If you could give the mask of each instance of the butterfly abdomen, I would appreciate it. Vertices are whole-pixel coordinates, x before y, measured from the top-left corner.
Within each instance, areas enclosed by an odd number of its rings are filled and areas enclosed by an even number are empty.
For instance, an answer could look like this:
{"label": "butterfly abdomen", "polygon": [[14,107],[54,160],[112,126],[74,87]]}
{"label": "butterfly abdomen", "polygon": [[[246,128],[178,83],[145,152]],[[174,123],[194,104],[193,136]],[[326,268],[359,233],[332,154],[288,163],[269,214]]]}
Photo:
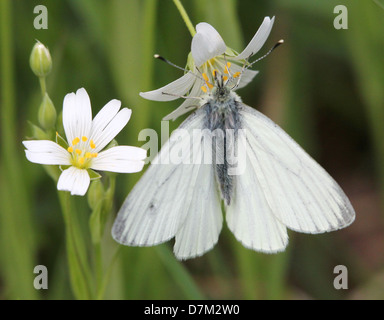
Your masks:
{"label": "butterfly abdomen", "polygon": [[212,137],[212,162],[215,167],[216,179],[220,190],[221,196],[227,206],[230,204],[233,196],[233,192],[234,176],[229,174],[229,170],[233,165],[233,161],[231,161],[231,156],[236,149],[237,137],[237,133],[241,125],[240,116],[238,109],[239,101],[236,99],[237,95],[226,91],[226,88],[217,88],[217,90],[203,107],[206,112],[206,117],[205,128],[210,130]]}

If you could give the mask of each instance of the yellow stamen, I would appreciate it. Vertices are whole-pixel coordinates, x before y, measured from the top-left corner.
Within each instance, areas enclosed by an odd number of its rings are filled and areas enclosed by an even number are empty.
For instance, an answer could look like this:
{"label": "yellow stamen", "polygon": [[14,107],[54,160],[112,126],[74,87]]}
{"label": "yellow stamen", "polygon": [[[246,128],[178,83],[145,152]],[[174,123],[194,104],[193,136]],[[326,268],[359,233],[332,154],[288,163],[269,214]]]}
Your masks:
{"label": "yellow stamen", "polygon": [[224,81],[227,81],[228,79],[227,75],[226,77],[225,75],[223,78]]}
{"label": "yellow stamen", "polygon": [[73,138],[72,145],[75,145],[79,143],[80,141],[80,140],[77,136],[74,140]]}
{"label": "yellow stamen", "polygon": [[90,140],[90,146],[92,149],[96,148],[96,146],[93,141],[94,140]]}
{"label": "yellow stamen", "polygon": [[85,158],[89,159],[89,158],[93,157],[92,156],[90,152],[86,152],[85,154]]}
{"label": "yellow stamen", "polygon": [[212,66],[216,64],[216,60],[217,59],[213,58],[209,60],[208,59],[207,64],[210,64],[208,65]]}
{"label": "yellow stamen", "polygon": [[[202,73],[202,75],[205,81],[207,86],[208,86],[209,89],[212,89],[214,87],[209,81],[209,80],[208,76],[204,73]],[[214,70],[213,72],[217,71],[218,70]],[[204,89],[203,91],[205,92]]]}
{"label": "yellow stamen", "polygon": [[224,71],[225,74],[229,74],[229,69],[231,65],[230,61],[229,63],[228,61],[224,69]]}
{"label": "yellow stamen", "polygon": [[85,161],[84,157],[80,157],[78,160],[78,162],[82,165],[83,165]]}
{"label": "yellow stamen", "polygon": [[213,77],[216,77],[216,75],[218,72],[217,68],[216,70],[215,68],[212,72]]}
{"label": "yellow stamen", "polygon": [[68,152],[72,153],[73,151],[73,147],[68,147],[67,150]]}
{"label": "yellow stamen", "polygon": [[82,139],[83,142],[85,142],[89,139],[85,136],[83,136]]}
{"label": "yellow stamen", "polygon": [[235,78],[239,77],[241,73],[242,72],[237,72],[232,76]]}
{"label": "yellow stamen", "polygon": [[77,149],[75,150],[76,154],[80,155],[82,152],[80,149]]}
{"label": "yellow stamen", "polygon": [[204,93],[207,93],[207,88],[204,86],[202,86],[201,89]]}
{"label": "yellow stamen", "polygon": [[98,153],[92,153],[91,156],[93,157],[97,157],[98,155]]}

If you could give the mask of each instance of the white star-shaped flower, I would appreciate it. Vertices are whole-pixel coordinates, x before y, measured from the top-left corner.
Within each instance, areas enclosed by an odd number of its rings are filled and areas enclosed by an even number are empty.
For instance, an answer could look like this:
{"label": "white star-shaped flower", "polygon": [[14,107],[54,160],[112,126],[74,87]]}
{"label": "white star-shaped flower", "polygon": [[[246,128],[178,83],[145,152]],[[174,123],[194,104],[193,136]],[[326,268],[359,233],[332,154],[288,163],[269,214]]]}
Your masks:
{"label": "white star-shaped flower", "polygon": [[89,186],[91,178],[89,174],[90,170],[105,171],[124,173],[138,172],[142,170],[146,156],[146,150],[137,147],[127,146],[115,146],[102,151],[123,128],[129,121],[132,111],[126,107],[120,110],[121,102],[115,99],[108,102],[92,120],[92,113],[90,99],[85,89],[81,88],[75,93],[70,93],[65,96],[63,104],[63,124],[68,144],[57,135],[58,140],[65,143],[65,147],[53,141],[47,140],[39,140],[23,141],[27,159],[32,162],[47,165],[58,165],[66,167],[60,175],[57,186],[58,190],[70,191],[72,195],[84,196]]}
{"label": "white star-shaped flower", "polygon": [[188,112],[198,105],[198,100],[191,98],[202,96],[205,92],[204,88],[213,86],[214,80],[214,74],[217,70],[219,74],[227,74],[236,79],[241,74],[240,82],[236,89],[242,88],[248,84],[259,71],[245,70],[241,73],[243,66],[247,59],[258,52],[264,44],[270,33],[274,22],[274,18],[265,17],[260,27],[245,49],[239,54],[227,47],[220,35],[210,24],[204,22],[200,23],[196,26],[196,33],[192,40],[190,58],[189,56],[187,67],[190,71],[186,73],[180,78],[161,88],[152,91],[139,93],[142,97],[149,100],[162,101],[170,101],[186,95],[190,97],[183,102],[175,111],[165,117],[164,120],[174,120],[181,115]]}

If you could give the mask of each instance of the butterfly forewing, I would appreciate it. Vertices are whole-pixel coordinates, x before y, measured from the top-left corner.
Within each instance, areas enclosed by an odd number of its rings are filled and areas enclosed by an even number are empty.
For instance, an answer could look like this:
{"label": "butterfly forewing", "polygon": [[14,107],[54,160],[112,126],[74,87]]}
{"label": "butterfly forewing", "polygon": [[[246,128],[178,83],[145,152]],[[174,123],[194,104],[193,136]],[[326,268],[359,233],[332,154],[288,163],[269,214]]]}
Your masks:
{"label": "butterfly forewing", "polygon": [[315,161],[284,131],[270,119],[254,109],[242,104],[240,112],[244,127],[246,129],[247,143],[246,149],[248,158],[254,166],[246,170],[254,170],[255,177],[254,192],[262,192],[267,201],[272,213],[276,218],[290,229],[302,232],[315,233],[330,231],[346,227],[354,221],[355,213],[348,199],[342,190],[332,177]]}
{"label": "butterfly forewing", "polygon": [[[214,179],[213,165],[206,161],[211,155],[211,145],[204,142],[204,134],[194,140],[194,131],[202,132],[204,125],[205,112],[201,108],[187,118],[179,128],[164,145],[140,180],[129,194],[119,212],[112,230],[113,238],[120,243],[128,245],[149,246],[164,242],[176,236],[175,253],[179,259],[191,258],[202,254],[213,247],[217,240],[222,226],[222,216],[219,199]],[[170,158],[179,153],[183,151],[180,162],[176,164]]]}

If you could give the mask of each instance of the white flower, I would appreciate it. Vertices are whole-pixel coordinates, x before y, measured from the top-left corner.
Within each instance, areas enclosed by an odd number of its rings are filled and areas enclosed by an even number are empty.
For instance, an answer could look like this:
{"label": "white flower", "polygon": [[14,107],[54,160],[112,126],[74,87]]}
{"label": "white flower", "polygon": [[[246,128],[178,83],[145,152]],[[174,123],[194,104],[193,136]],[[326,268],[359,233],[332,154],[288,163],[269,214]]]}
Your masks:
{"label": "white flower", "polygon": [[[100,151],[125,127],[129,120],[132,112],[127,107],[120,110],[121,102],[117,100],[112,100],[103,107],[93,120],[90,99],[85,89],[81,88],[76,93],[70,93],[65,96],[63,104],[63,124],[68,144],[64,147],[59,144],[49,140],[43,140],[23,141],[27,159],[32,162],[47,165],[69,166],[60,175],[57,186],[58,190],[70,191],[72,195],[84,196],[89,186],[91,178],[89,174],[91,169],[105,171],[125,173],[137,172],[142,170],[146,156],[146,150],[137,147],[125,146],[115,146],[104,151]],[[58,140],[65,141],[57,135]]]}
{"label": "white flower", "polygon": [[[205,93],[207,88],[213,87],[214,79],[214,72],[217,71],[221,74],[230,74],[232,78],[236,78],[240,75],[243,66],[247,59],[258,52],[264,44],[270,33],[274,22],[274,18],[265,17],[263,22],[258,30],[246,48],[239,54],[226,46],[219,33],[209,24],[204,22],[200,23],[196,26],[196,33],[192,40],[191,49],[191,57],[189,57],[187,67],[190,71],[186,73],[180,78],[161,88],[152,91],[139,93],[143,98],[158,101],[169,101],[174,100],[184,95],[190,96],[174,111],[163,119],[165,120],[174,120],[181,115],[189,111],[199,105],[198,100],[191,97],[200,97]],[[236,89],[246,86],[258,72],[250,70],[246,70],[241,74],[240,83]]]}

